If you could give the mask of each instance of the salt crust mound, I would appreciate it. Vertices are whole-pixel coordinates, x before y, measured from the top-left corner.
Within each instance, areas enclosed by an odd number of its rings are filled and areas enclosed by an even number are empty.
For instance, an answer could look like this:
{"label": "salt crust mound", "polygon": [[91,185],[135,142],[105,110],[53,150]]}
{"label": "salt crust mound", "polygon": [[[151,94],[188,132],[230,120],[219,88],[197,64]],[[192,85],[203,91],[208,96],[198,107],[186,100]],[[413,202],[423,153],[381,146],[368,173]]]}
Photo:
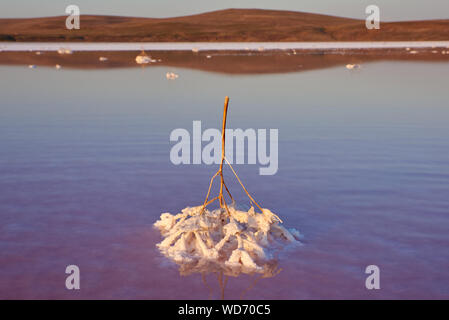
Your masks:
{"label": "salt crust mound", "polygon": [[202,206],[184,208],[181,213],[174,215],[167,213],[163,213],[158,221],[154,225],[161,233],[164,238],[157,246],[164,255],[177,263],[185,266],[189,265],[195,268],[212,264],[221,265],[231,274],[246,273],[267,273],[267,263],[272,257],[272,251],[288,243],[298,243],[299,233],[295,230],[288,230],[280,225],[280,219],[268,209],[263,209],[263,213],[255,213],[253,206],[247,211],[241,211],[229,206],[229,215],[223,208],[210,211],[206,209],[201,215]]}

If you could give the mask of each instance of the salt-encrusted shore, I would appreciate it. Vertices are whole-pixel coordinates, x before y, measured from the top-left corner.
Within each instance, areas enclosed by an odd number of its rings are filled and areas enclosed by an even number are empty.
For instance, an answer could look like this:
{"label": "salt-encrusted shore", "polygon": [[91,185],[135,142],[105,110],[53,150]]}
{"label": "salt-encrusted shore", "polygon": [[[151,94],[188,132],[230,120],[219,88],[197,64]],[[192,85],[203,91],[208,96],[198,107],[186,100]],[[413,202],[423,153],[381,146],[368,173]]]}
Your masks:
{"label": "salt-encrusted shore", "polygon": [[343,49],[376,49],[427,48],[449,48],[449,41],[374,41],[372,42],[175,42],[150,42],[146,43],[134,42],[125,43],[121,42],[108,43],[104,42],[89,43],[73,42],[46,43],[34,42],[0,42],[0,51],[56,51],[62,48],[74,51],[137,51],[141,50],[154,51],[240,51],[248,50],[250,51],[281,50],[334,50]]}

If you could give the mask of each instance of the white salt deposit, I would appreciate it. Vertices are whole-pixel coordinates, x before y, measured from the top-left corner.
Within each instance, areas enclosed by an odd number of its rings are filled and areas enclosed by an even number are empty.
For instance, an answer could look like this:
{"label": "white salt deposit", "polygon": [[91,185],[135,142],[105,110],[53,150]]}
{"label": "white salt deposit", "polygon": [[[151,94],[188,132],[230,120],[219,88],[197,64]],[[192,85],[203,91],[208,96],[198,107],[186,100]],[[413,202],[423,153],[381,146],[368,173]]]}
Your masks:
{"label": "white salt deposit", "polygon": [[22,42],[0,43],[0,49],[4,51],[26,51],[30,50],[49,51],[56,51],[62,47],[77,51],[135,51],[139,50],[154,51],[160,50],[165,51],[182,51],[240,50],[257,51],[261,46],[266,50],[312,50],[316,49],[321,50],[332,49],[368,49],[415,48],[449,47],[449,41],[376,41],[372,42],[189,42],[180,42],[176,43],[172,42],[120,42],[109,43],[103,42],[93,42],[89,43],[85,42],[59,43]]}
{"label": "white salt deposit", "polygon": [[294,243],[299,244],[299,233],[295,230],[289,231],[280,225],[280,219],[268,209],[263,209],[263,213],[256,213],[253,207],[247,211],[241,211],[229,206],[230,216],[223,208],[210,211],[206,209],[201,214],[203,206],[184,208],[181,213],[174,215],[167,213],[163,213],[154,225],[161,233],[164,238],[157,246],[162,254],[179,264],[194,264],[196,269],[200,265],[213,264],[227,270],[226,274],[252,273],[256,272],[265,274],[267,270],[267,264],[273,257],[273,253],[284,245]]}
{"label": "white salt deposit", "polygon": [[57,50],[58,54],[62,55],[67,54],[71,54],[74,52],[70,49],[66,48],[61,48]]}
{"label": "white salt deposit", "polygon": [[151,58],[148,56],[144,54],[139,54],[141,55],[136,56],[135,60],[137,64],[147,64],[151,62]]}
{"label": "white salt deposit", "polygon": [[358,64],[347,64],[346,67],[349,71],[350,70],[359,69],[360,67],[360,65]]}
{"label": "white salt deposit", "polygon": [[179,76],[179,75],[173,72],[167,72],[166,74],[166,78],[170,80],[174,80],[178,78]]}
{"label": "white salt deposit", "polygon": [[154,59],[149,56],[143,51],[142,52],[142,53],[135,58],[136,63],[140,64],[144,64],[160,62],[161,60]]}

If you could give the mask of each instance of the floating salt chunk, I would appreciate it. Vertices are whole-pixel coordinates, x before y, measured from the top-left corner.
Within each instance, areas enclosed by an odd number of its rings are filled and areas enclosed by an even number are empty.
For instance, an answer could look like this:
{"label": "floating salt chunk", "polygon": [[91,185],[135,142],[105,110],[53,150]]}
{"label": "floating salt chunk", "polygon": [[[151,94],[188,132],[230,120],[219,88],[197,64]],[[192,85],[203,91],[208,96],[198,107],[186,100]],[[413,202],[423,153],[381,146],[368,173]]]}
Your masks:
{"label": "floating salt chunk", "polygon": [[211,59],[213,57],[211,55],[207,55],[206,57],[207,59]]}
{"label": "floating salt chunk", "polygon": [[296,50],[293,50],[293,55],[296,55],[297,54]]}
{"label": "floating salt chunk", "polygon": [[412,54],[416,54],[419,53],[415,50],[413,50],[408,53]]}
{"label": "floating salt chunk", "polygon": [[199,51],[199,49],[195,47],[193,48],[192,49],[193,54],[194,53],[198,53]]}
{"label": "floating salt chunk", "polygon": [[260,52],[262,52],[266,49],[263,47],[259,47],[258,50]]}
{"label": "floating salt chunk", "polygon": [[39,51],[36,51],[35,53],[36,55],[40,55],[43,54]]}
{"label": "floating salt chunk", "polygon": [[174,80],[178,78],[180,76],[173,72],[167,72],[166,74],[166,78],[170,80]]}
{"label": "floating salt chunk", "polygon": [[61,65],[57,64],[56,63],[55,67],[57,70],[61,69]]}
{"label": "floating salt chunk", "polygon": [[176,262],[181,263],[196,261],[203,259],[219,264],[224,262],[223,267],[237,268],[244,273],[263,272],[263,266],[271,257],[271,251],[281,244],[292,243],[299,243],[297,238],[299,234],[296,230],[290,231],[280,225],[280,219],[268,209],[263,209],[263,213],[256,213],[253,207],[246,211],[237,210],[233,207],[229,207],[230,217],[224,209],[218,209],[210,211],[206,209],[202,212],[202,206],[183,208],[182,213],[175,215],[168,213],[163,213],[158,221],[154,225],[161,233],[164,238],[157,246],[162,254]]}
{"label": "floating salt chunk", "polygon": [[58,54],[64,55],[65,54],[72,54],[73,52],[72,50],[68,49],[61,48],[57,50]]}
{"label": "floating salt chunk", "polygon": [[359,69],[360,67],[360,65],[358,64],[347,64],[346,67],[346,69],[350,70]]}
{"label": "floating salt chunk", "polygon": [[151,58],[145,54],[141,54],[137,56],[136,57],[135,59],[136,63],[141,64],[147,64],[151,62]]}
{"label": "floating salt chunk", "polygon": [[404,50],[409,51],[412,49],[408,47]]}
{"label": "floating salt chunk", "polygon": [[439,53],[437,52],[439,51],[435,50],[430,51],[434,54]]}
{"label": "floating salt chunk", "polygon": [[144,64],[160,62],[162,60],[158,59],[154,59],[149,56],[144,52],[146,51],[142,51],[140,55],[138,55],[135,59],[136,63],[140,64]]}
{"label": "floating salt chunk", "polygon": [[107,57],[100,56],[102,57],[99,57],[99,61],[101,62],[105,62],[109,60],[108,59]]}

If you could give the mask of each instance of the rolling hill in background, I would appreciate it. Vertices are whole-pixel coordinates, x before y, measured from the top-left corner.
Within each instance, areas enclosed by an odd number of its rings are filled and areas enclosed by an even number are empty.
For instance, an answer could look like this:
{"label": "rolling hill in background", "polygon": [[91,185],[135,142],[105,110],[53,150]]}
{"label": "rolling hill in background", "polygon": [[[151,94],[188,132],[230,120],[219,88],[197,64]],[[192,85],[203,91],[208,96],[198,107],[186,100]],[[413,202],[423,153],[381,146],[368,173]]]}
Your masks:
{"label": "rolling hill in background", "polygon": [[449,40],[449,19],[437,20],[381,23],[381,30],[366,30],[365,20],[360,20],[317,14],[287,11],[251,9],[229,9],[188,16],[169,18],[144,18],[109,16],[81,15],[81,30],[66,30],[65,25],[66,16],[55,17],[35,18],[0,19],[0,41],[46,41],[99,42],[103,41],[114,42],[205,42],[214,41],[218,42],[235,41],[239,42],[314,41],[408,41]]}

